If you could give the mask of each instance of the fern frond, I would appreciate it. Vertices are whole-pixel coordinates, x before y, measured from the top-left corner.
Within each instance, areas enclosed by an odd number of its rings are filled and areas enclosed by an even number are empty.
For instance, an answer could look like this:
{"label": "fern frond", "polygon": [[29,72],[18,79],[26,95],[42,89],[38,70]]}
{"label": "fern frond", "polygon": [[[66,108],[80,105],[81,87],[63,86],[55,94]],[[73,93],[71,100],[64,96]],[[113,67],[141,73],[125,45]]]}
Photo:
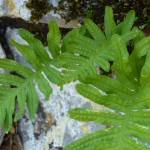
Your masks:
{"label": "fern frond", "polygon": [[26,106],[26,93],[24,89],[22,89],[18,92],[17,96],[17,100],[18,110],[16,113],[14,120],[15,122],[21,118],[25,110]]}
{"label": "fern frond", "polygon": [[[94,88],[93,87],[89,85],[80,84],[76,86],[76,88],[77,92],[85,97],[98,104],[100,104],[105,106],[111,109],[115,109],[119,111],[123,110],[125,111],[129,104],[129,101],[125,101],[123,100],[118,96],[114,94],[111,94],[107,95],[107,96],[102,94],[98,89]],[[102,86],[103,88],[103,85]],[[124,97],[124,94],[123,95]]]}
{"label": "fern frond", "polygon": [[[72,30],[67,33],[62,40],[62,45],[61,50],[62,52],[66,52],[67,46],[68,44],[71,40],[71,36],[72,36],[79,33],[79,29],[77,28],[76,28]],[[81,27],[82,27],[82,26],[81,25]]]}
{"label": "fern frond", "polygon": [[108,72],[110,69],[110,64],[109,64],[107,59],[106,61],[106,58],[110,59],[112,58],[111,56],[111,52],[109,56],[105,55],[106,54],[102,48],[101,53],[102,54],[97,57],[96,53],[97,53],[96,51],[101,48],[97,46],[97,48],[93,49],[89,47],[86,47],[85,49],[85,47],[74,44],[68,44],[67,50],[72,53],[82,55],[80,56],[84,56],[88,58],[90,59],[88,60],[92,63],[95,63],[100,66],[101,66],[102,69]]}
{"label": "fern frond", "polygon": [[[56,84],[60,84],[62,79],[61,78],[61,74],[56,67],[60,66],[61,62],[55,59],[59,54],[61,52],[57,50],[61,49],[59,47],[60,38],[59,29],[55,21],[51,21],[49,24],[50,31],[48,35],[48,41],[50,50],[52,58],[45,49],[41,42],[37,39],[29,32],[24,29],[19,29],[19,34],[27,43],[27,45],[20,44],[15,41],[11,39],[10,41],[12,45],[16,47],[17,49],[23,56],[26,61],[30,66],[30,68],[24,66],[20,64],[15,61],[6,59],[0,59],[0,68],[7,70],[11,72],[16,72],[19,76],[3,73],[0,74],[0,84],[2,84],[0,87],[1,91],[0,92],[0,99],[2,102],[0,109],[4,107],[0,113],[0,119],[1,117],[0,124],[2,125],[4,120],[5,131],[9,131],[13,121],[12,116],[15,110],[14,110],[17,105],[17,109],[15,115],[14,122],[21,118],[25,110],[26,104],[28,108],[30,118],[33,119],[35,115],[38,105],[38,97],[37,92],[35,88],[35,82],[37,83],[40,90],[45,96],[45,99],[49,99],[52,89],[49,83],[49,81]],[[4,115],[4,111],[6,111],[6,115]],[[13,88],[9,87],[13,85]]]}
{"label": "fern frond", "polygon": [[[140,78],[140,82],[142,86],[150,86],[150,70],[149,72],[150,68],[150,64],[149,66],[150,62],[150,52],[148,52],[145,60],[145,63],[141,71]],[[150,45],[149,43],[149,47],[150,49]]]}
{"label": "fern frond", "polygon": [[6,115],[6,111],[4,107],[4,104],[1,104],[2,108],[0,110],[0,117],[1,115],[0,122],[0,126],[2,126],[4,122]]}
{"label": "fern frond", "polygon": [[130,10],[126,16],[122,24],[121,33],[123,34],[130,31],[132,28],[136,18],[135,15],[135,11],[134,10]]}
{"label": "fern frond", "polygon": [[[140,39],[141,35],[141,33],[138,28],[135,27],[132,29],[135,18],[135,13],[134,11],[130,11],[129,13],[121,24],[121,27],[120,25],[116,25],[114,20],[113,17],[113,13],[112,8],[107,6],[105,9],[105,17],[104,22],[105,29],[104,34],[102,31],[96,24],[89,19],[84,19],[84,23],[85,27],[89,33],[91,35],[89,36],[85,34],[80,34],[80,30],[76,29],[70,32],[65,38],[63,47],[65,47],[67,53],[62,53],[63,57],[59,57],[64,63],[64,69],[66,66],[66,72],[64,75],[65,77],[66,82],[68,82],[72,79],[72,81],[76,81],[82,73],[83,72],[85,73],[85,77],[83,74],[83,79],[81,80],[85,80],[88,75],[84,72],[91,72],[91,66],[92,64],[93,68],[99,67],[103,69],[103,70],[107,72],[110,70],[110,66],[109,61],[113,61],[115,56],[115,54],[112,46],[113,42],[111,42],[111,37],[115,34],[120,34],[123,39],[124,40],[126,45],[128,45],[130,40],[136,40],[138,43],[138,39]],[[70,58],[70,63],[69,65],[71,69],[71,67],[75,69],[70,71],[68,68],[68,63],[69,62],[64,59],[65,55],[68,56],[68,53],[71,53],[73,59],[74,56],[77,60],[77,56],[78,57],[86,59],[86,62],[90,62],[86,65],[91,64],[90,67],[85,67],[85,66],[81,64],[79,68],[75,68],[73,67],[75,66],[74,64],[78,65],[78,59],[75,63],[75,59],[72,60],[72,62]],[[93,77],[98,74],[97,72],[97,74],[93,74]],[[126,25],[128,21],[130,25]],[[73,72],[74,76],[74,78],[73,79],[72,73]],[[66,78],[70,79],[69,81]]]}
{"label": "fern frond", "polygon": [[[39,74],[39,75],[35,77],[35,79],[38,85],[41,92],[44,93],[45,97],[46,100],[50,99],[49,98],[50,93],[52,93],[52,89],[49,85],[49,83],[46,79],[45,81],[45,77],[41,74]],[[54,80],[53,81],[54,83]],[[47,88],[48,87],[50,88]]]}
{"label": "fern frond", "polygon": [[105,35],[104,34],[100,28],[94,23],[92,23],[94,22],[89,19],[84,19],[84,22],[85,26],[88,30],[94,39],[98,44],[103,45],[105,43],[106,39]]}
{"label": "fern frond", "polygon": [[27,103],[30,117],[32,120],[35,116],[35,113],[37,109],[38,105],[38,96],[36,92],[35,87],[33,83],[33,81],[29,81],[27,89],[26,88],[27,94]]}
{"label": "fern frond", "polygon": [[48,53],[46,52],[44,47],[41,41],[35,38],[34,37],[29,31],[23,29],[19,29],[19,34],[22,38],[23,39],[29,44],[30,45],[28,45],[31,50],[32,48],[32,50],[40,60],[42,62],[49,61],[50,58],[49,57]]}
{"label": "fern frond", "polygon": [[11,98],[8,100],[6,102],[6,99],[4,103],[6,104],[3,105],[5,109],[6,114],[4,122],[5,127],[4,125],[4,128],[7,133],[8,132],[12,124],[12,116],[14,112],[15,106],[15,96],[14,95],[12,96],[11,94]]}
{"label": "fern frond", "polygon": [[49,22],[48,26],[49,28],[49,32],[47,36],[48,47],[51,54],[53,58],[57,58],[59,55],[61,50],[59,46],[61,38],[61,36],[59,28],[56,22],[56,21],[53,20]]}
{"label": "fern frond", "polygon": [[[122,125],[123,122],[121,122],[125,119],[123,115],[115,113],[116,112],[111,112],[105,111],[107,112],[95,110],[93,109],[77,108],[76,109],[72,109],[69,113],[70,117],[80,121],[96,121],[94,122],[104,124],[111,125],[115,126]],[[116,123],[116,120],[120,120],[119,124],[117,121]]]}
{"label": "fern frond", "polygon": [[[67,145],[65,148],[65,150],[71,150],[69,149],[76,150],[82,150],[86,149],[91,150],[95,149],[99,150],[107,148],[109,149],[114,148],[114,150],[116,146],[116,142],[118,139],[117,137],[120,133],[120,129],[118,128],[112,128],[108,129],[105,129],[99,130],[90,134],[87,135],[87,136],[80,138],[81,139],[74,142],[70,145]],[[109,142],[105,142],[108,140],[109,140]]]}
{"label": "fern frond", "polygon": [[139,41],[135,44],[135,51],[138,58],[140,58],[145,55],[146,55],[148,50],[149,50],[150,44],[149,45],[150,41],[150,37],[148,37],[150,36],[146,37]]}
{"label": "fern frond", "polygon": [[86,77],[91,76],[91,77],[96,75],[97,73],[96,68],[93,67],[93,63],[92,65],[91,63],[87,61],[87,59],[83,57],[79,57],[71,54],[69,53],[65,53],[61,55],[60,56],[59,58],[63,61],[65,61],[65,64],[61,65],[65,68],[69,70],[64,70],[62,73],[64,74],[63,78],[64,82],[65,82],[69,83],[67,82],[75,81],[79,79],[84,79]]}
{"label": "fern frond", "polygon": [[[112,78],[105,76],[100,75],[94,78],[89,79],[82,84],[79,84],[75,87],[78,93],[94,102],[98,104],[103,105],[110,109],[101,110],[97,110],[81,108],[76,108],[69,111],[70,117],[76,119],[80,121],[94,121],[97,123],[110,126],[108,130],[106,129],[99,130],[86,136],[79,139],[66,147],[66,150],[81,150],[79,149],[85,150],[102,149],[125,150],[123,149],[131,150],[133,149],[146,150],[150,149],[147,143],[150,143],[150,129],[149,125],[150,121],[150,93],[149,78],[150,72],[149,65],[150,67],[149,56],[149,50],[145,51],[145,47],[138,49],[136,46],[131,55],[129,55],[127,50],[125,41],[123,41],[123,37],[115,34],[112,38],[112,47],[115,53],[115,57],[113,67],[116,74],[116,78]],[[135,81],[135,66],[132,62],[133,60],[140,72]],[[149,38],[144,38],[138,43],[144,44]],[[137,62],[141,59],[145,61],[140,64]],[[141,50],[145,52],[139,57]],[[112,144],[112,147],[108,144],[109,142]],[[117,131],[115,132],[112,135],[112,131]],[[106,93],[102,95],[102,91]],[[105,140],[101,140],[104,136]],[[101,136],[94,136],[99,134]],[[150,44],[148,42],[146,46]]]}
{"label": "fern frond", "polygon": [[112,35],[116,33],[116,24],[114,20],[113,13],[113,11],[111,7],[107,6],[106,5],[105,10],[104,22],[105,30],[105,34],[108,40],[109,39],[112,37]]}
{"label": "fern frond", "polygon": [[131,66],[129,64],[129,55],[126,47],[122,39],[122,38],[117,35],[114,35],[112,38],[112,46],[115,52],[115,54],[116,58],[114,59],[118,60],[114,62],[113,67],[115,71],[117,77],[120,82],[126,82],[126,86],[130,87],[129,88],[134,90],[135,88],[135,86],[132,79],[133,78],[131,72]]}

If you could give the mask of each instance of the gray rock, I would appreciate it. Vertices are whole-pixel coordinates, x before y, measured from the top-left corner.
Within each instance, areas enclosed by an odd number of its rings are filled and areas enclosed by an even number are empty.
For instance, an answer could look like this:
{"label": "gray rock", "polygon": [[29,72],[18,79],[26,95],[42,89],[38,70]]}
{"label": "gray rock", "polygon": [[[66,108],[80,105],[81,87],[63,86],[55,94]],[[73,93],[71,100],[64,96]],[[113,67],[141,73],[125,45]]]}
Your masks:
{"label": "gray rock", "polygon": [[3,128],[0,128],[0,146],[2,144],[5,133]]}
{"label": "gray rock", "polygon": [[0,0],[0,16],[6,15],[7,13],[7,9],[6,8],[7,4],[6,6],[6,0]]}
{"label": "gray rock", "polygon": [[[0,146],[2,144],[3,138],[5,134],[3,127],[1,128],[0,129]],[[5,58],[5,55],[3,50],[0,44],[0,58]],[[0,68],[0,73],[3,73],[5,71],[1,69]]]}
{"label": "gray rock", "polygon": [[[0,16],[1,16],[18,17],[23,19],[29,21],[31,16],[31,12],[26,6],[26,2],[27,4],[28,0],[0,0]],[[48,13],[39,20],[39,22],[43,22],[46,23],[50,20],[53,19],[55,19],[60,27],[68,28],[72,28],[76,27],[80,25],[77,20],[73,20],[70,22],[66,24],[64,19],[61,19],[60,15],[56,14],[55,15],[53,11],[51,11]],[[58,0],[49,0],[49,3],[51,3],[55,6],[57,6]]]}

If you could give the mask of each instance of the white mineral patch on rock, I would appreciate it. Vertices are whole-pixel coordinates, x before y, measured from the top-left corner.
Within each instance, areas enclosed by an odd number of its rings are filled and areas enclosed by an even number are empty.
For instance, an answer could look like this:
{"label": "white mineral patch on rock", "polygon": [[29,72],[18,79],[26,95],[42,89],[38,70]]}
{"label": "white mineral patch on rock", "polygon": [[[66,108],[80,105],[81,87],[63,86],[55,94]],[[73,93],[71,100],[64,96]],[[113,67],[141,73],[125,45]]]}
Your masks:
{"label": "white mineral patch on rock", "polygon": [[59,0],[48,0],[48,2],[52,4],[52,5],[56,7],[57,5],[58,7],[58,1],[61,1]]}
{"label": "white mineral patch on rock", "polygon": [[13,0],[13,2],[15,6],[15,9],[12,13],[10,10],[10,15],[12,15],[16,17],[19,17],[26,20],[29,20],[31,15],[30,10],[26,8],[26,4],[28,0]]}
{"label": "white mineral patch on rock", "polygon": [[30,9],[29,11],[25,6],[25,5],[27,1],[27,0],[0,0],[0,16],[6,16],[15,17],[19,17],[26,20],[29,20],[31,15],[30,13]]}
{"label": "white mineral patch on rock", "polygon": [[40,19],[40,22],[47,23],[49,20],[54,19],[55,19],[59,27],[66,28],[73,28],[81,26],[80,25],[80,23],[76,20],[71,20],[70,22],[66,23],[67,22],[63,19],[61,19],[61,18],[58,14],[54,14],[52,10],[51,12],[48,13]]}
{"label": "white mineral patch on rock", "polygon": [[6,15],[7,11],[5,7],[6,7],[6,1],[4,0],[0,0],[0,16]]}
{"label": "white mineral patch on rock", "polygon": [[0,58],[5,58],[6,56],[0,43]]}

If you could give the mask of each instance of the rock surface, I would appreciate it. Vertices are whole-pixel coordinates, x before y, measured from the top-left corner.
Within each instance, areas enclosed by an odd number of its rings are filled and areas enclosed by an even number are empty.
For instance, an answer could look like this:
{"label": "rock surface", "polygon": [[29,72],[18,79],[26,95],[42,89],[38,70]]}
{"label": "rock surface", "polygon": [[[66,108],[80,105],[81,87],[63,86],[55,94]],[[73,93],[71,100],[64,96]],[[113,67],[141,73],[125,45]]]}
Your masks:
{"label": "rock surface", "polygon": [[[3,138],[5,134],[3,128],[0,128],[0,146],[3,140]],[[2,47],[1,46],[0,44],[0,58],[5,58],[5,55]],[[0,73],[4,72],[5,71],[0,68]]]}
{"label": "rock surface", "polygon": [[[63,91],[60,91],[56,85],[52,85],[53,88],[53,92],[50,97],[49,101],[45,101],[44,96],[38,91],[39,97],[39,106],[37,114],[35,119],[31,121],[28,115],[28,111],[26,111],[23,117],[19,122],[18,131],[21,137],[23,144],[24,150],[30,150],[28,149],[39,150],[62,150],[65,145],[86,134],[92,131],[103,127],[92,122],[88,123],[83,122],[79,122],[69,118],[67,115],[67,111],[72,108],[79,107],[83,107],[87,108],[92,107],[99,107],[100,110],[103,107],[96,106],[88,100],[80,96],[76,91],[74,87],[75,83],[70,83],[72,84],[65,85]],[[28,21],[30,17],[30,11],[26,9],[25,4],[27,0],[6,0],[0,3],[0,8],[4,8],[0,13],[1,16],[6,15],[16,17],[20,17]],[[20,43],[25,43],[18,35],[18,29],[13,29],[8,28],[6,34],[7,41],[8,40],[13,37],[17,41]],[[73,22],[71,26],[66,25],[64,26],[64,22],[58,17],[60,16],[53,15],[49,13],[40,20],[46,22],[54,16],[59,23],[59,26],[67,27],[74,27],[78,24]],[[14,56],[17,61],[27,66],[28,65],[16,49],[10,45],[10,47]],[[57,1],[50,1],[52,2],[57,4]]]}
{"label": "rock surface", "polygon": [[[31,14],[30,10],[26,8],[26,3],[29,1],[27,0],[0,0],[0,16],[3,16],[18,17],[28,21],[30,20]],[[66,24],[64,19],[61,19],[59,15],[53,13],[53,11],[52,11],[48,13],[39,20],[39,22],[43,22],[46,23],[51,19],[55,19],[60,27],[67,28],[73,28],[79,26],[78,21],[74,20],[73,20],[70,22]],[[57,0],[49,0],[49,3],[51,3],[55,6],[57,6]]]}

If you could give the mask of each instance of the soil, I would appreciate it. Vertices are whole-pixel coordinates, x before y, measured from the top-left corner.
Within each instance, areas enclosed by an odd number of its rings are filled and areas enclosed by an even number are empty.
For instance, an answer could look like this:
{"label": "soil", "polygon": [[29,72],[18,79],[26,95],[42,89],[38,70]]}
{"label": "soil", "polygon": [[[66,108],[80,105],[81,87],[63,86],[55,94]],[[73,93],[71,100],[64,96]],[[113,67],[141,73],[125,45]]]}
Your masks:
{"label": "soil", "polygon": [[20,138],[18,134],[17,133],[17,126],[18,125],[14,124],[11,129],[9,133],[7,134],[5,134],[2,145],[0,146],[0,150],[23,150],[22,143]]}

